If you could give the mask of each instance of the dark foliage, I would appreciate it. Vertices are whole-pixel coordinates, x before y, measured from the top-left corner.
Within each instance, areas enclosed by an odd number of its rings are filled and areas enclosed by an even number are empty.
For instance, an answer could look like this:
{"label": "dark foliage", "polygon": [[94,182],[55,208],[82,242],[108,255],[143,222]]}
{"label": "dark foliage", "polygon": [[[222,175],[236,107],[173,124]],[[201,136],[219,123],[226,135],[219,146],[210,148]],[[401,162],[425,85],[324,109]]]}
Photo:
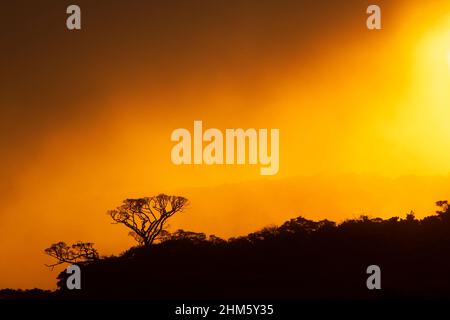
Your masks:
{"label": "dark foliage", "polygon": [[54,292],[53,292],[49,290],[45,290],[34,288],[36,289],[29,289],[25,290],[17,289],[1,289],[0,292],[0,299],[34,299],[32,300],[39,299],[47,299],[52,297],[55,296]]}
{"label": "dark foliage", "polygon": [[[439,209],[436,214],[418,221],[411,212],[404,220],[396,217],[385,220],[365,216],[338,224],[325,220],[317,222],[298,217],[289,221],[278,227],[266,228],[246,236],[224,240],[214,236],[180,230],[172,234],[166,234],[162,242],[151,247],[134,247],[118,257],[105,258],[82,266],[82,291],[68,291],[64,289],[65,272],[59,274],[60,286],[59,296],[74,298],[111,298],[168,299],[204,298],[209,299],[238,298],[319,299],[418,298],[450,298],[450,211],[447,201],[437,202]],[[366,285],[366,267],[372,264],[380,265],[382,273],[382,290],[367,290]]]}
{"label": "dark foliage", "polygon": [[[450,299],[450,208],[447,201],[439,201],[437,214],[417,220],[412,212],[403,219],[395,217],[386,220],[364,216],[338,224],[327,220],[316,222],[299,217],[288,221],[279,227],[268,227],[246,236],[224,240],[212,235],[181,230],[172,233],[162,232],[159,244],[131,248],[118,257],[97,258],[90,261],[84,259],[80,265],[82,272],[82,290],[65,290],[66,272],[59,273],[58,290],[52,293],[38,289],[24,291],[7,289],[0,290],[0,298],[105,299],[109,298],[132,299],[345,299],[436,299]],[[380,265],[382,290],[370,290],[366,289],[366,267],[373,264]]]}

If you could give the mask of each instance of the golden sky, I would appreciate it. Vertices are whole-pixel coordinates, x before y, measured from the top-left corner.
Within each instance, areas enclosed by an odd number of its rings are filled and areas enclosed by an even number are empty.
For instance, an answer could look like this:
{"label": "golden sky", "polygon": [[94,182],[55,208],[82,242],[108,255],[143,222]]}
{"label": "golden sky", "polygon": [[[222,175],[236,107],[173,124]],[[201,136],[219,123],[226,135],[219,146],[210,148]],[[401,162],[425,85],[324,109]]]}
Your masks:
{"label": "golden sky", "polygon": [[[1,166],[0,256],[0,287],[31,287],[54,288],[57,271],[52,272],[43,265],[51,260],[42,253],[46,247],[57,241],[94,241],[102,254],[117,254],[134,244],[124,228],[111,224],[105,213],[126,198],[152,195],[162,192],[184,195],[191,200],[190,208],[171,222],[172,230],[179,227],[226,237],[239,235],[301,215],[315,219],[329,218],[339,221],[363,214],[386,217],[405,214],[413,209],[420,216],[433,213],[434,200],[450,199],[450,125],[450,3],[445,1],[375,1],[382,9],[382,31],[368,31],[365,24],[367,1],[252,0],[248,1],[135,1],[76,1],[82,11],[82,31],[69,32],[65,27],[67,1],[17,1],[2,5],[1,18],[0,138]],[[177,128],[192,128],[193,120],[202,120],[205,127],[214,128],[280,128],[280,172],[274,177],[260,177],[259,166],[174,166],[170,159],[170,133]]]}

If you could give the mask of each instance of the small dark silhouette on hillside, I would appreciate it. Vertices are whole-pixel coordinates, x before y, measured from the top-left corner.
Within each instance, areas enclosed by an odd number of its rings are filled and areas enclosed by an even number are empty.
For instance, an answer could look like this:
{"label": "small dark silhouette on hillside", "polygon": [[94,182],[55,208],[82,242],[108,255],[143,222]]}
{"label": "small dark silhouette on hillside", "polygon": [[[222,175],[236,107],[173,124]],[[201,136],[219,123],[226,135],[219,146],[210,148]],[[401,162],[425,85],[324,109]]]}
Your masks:
{"label": "small dark silhouette on hillside", "polygon": [[[212,235],[208,237],[203,233],[182,230],[160,233],[158,243],[139,241],[141,245],[132,248],[120,255],[90,260],[83,260],[80,265],[82,273],[82,290],[66,290],[67,273],[61,272],[58,277],[58,288],[50,297],[65,299],[101,299],[110,298],[133,299],[346,299],[388,299],[429,298],[450,299],[450,209],[448,201],[438,201],[436,214],[417,220],[412,212],[403,219],[396,217],[385,219],[364,216],[337,224],[329,220],[314,221],[299,217],[288,221],[278,227],[268,227],[248,235],[225,240]],[[369,290],[365,283],[369,276],[366,271],[369,265],[378,265],[381,270],[381,290]],[[136,215],[142,208],[140,204],[136,207],[126,207]]]}
{"label": "small dark silhouette on hillside", "polygon": [[81,264],[87,262],[91,262],[99,259],[99,255],[97,251],[93,246],[93,243],[78,242],[70,246],[69,246],[64,242],[58,242],[45,249],[45,253],[57,260],[55,264],[45,265],[52,268],[58,265],[63,263],[76,264]]}

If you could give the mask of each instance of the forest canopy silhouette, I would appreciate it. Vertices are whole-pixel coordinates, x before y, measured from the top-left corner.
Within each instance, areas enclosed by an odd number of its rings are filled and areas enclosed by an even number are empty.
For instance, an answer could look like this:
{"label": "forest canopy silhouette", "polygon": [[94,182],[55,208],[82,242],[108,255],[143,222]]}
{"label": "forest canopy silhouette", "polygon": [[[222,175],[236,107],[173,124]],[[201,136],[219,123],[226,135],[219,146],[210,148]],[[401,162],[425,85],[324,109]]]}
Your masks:
{"label": "forest canopy silhouette", "polygon": [[[92,243],[79,242],[70,246],[61,241],[46,249],[46,253],[57,260],[56,264],[65,263],[77,263],[82,269],[82,290],[67,290],[65,283],[68,275],[62,271],[58,276],[58,289],[53,292],[38,290],[25,291],[5,290],[0,291],[0,296],[16,298],[93,299],[117,298],[126,299],[307,299],[339,299],[450,298],[450,278],[447,273],[450,268],[450,207],[448,201],[437,201],[437,213],[418,220],[411,211],[405,218],[395,217],[384,219],[364,216],[339,223],[327,220],[315,221],[299,217],[287,221],[280,226],[270,226],[244,236],[225,239],[199,232],[180,230],[170,232],[164,229],[165,222],[176,213],[184,210],[189,201],[185,197],[161,195],[154,197],[125,200],[122,205],[108,213],[115,222],[129,228],[138,244],[118,256],[100,257]],[[382,273],[382,290],[368,290],[365,281],[367,277],[366,268],[372,264],[380,266]]]}

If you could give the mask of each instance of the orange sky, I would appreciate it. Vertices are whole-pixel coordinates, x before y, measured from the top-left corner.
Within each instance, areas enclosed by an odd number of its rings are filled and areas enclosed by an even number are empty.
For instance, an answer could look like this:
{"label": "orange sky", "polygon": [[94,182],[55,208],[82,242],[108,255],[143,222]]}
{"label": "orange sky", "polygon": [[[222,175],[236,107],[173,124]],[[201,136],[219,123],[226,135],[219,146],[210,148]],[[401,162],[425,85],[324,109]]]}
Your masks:
{"label": "orange sky", "polygon": [[[450,199],[450,129],[448,122],[450,108],[450,3],[442,1],[376,1],[382,7],[383,31],[368,31],[365,27],[367,1],[351,0],[340,4],[335,1],[170,1],[155,1],[77,2],[82,9],[83,29],[75,33],[65,30],[65,4],[52,2],[7,4],[2,11],[1,46],[2,76],[0,86],[2,164],[0,168],[2,209],[0,215],[0,280],[0,287],[31,287],[54,288],[57,271],[52,272],[43,265],[51,260],[42,253],[46,247],[57,241],[94,241],[102,254],[117,254],[134,244],[124,228],[111,224],[105,213],[126,198],[152,195],[162,192],[184,195],[191,200],[191,208],[171,222],[172,230],[179,227],[226,237],[243,234],[300,215],[315,219],[326,218],[340,221],[363,214],[383,217],[401,215],[413,210],[420,216],[433,213],[434,200]],[[192,128],[193,120],[202,120],[205,127],[216,128],[280,128],[280,172],[274,177],[261,177],[257,166],[174,166],[170,159],[170,133],[177,128]]]}

